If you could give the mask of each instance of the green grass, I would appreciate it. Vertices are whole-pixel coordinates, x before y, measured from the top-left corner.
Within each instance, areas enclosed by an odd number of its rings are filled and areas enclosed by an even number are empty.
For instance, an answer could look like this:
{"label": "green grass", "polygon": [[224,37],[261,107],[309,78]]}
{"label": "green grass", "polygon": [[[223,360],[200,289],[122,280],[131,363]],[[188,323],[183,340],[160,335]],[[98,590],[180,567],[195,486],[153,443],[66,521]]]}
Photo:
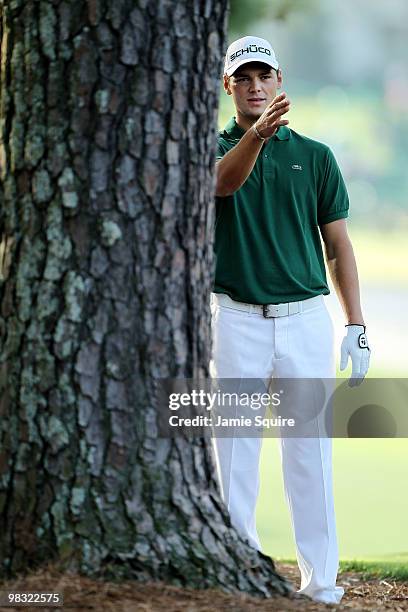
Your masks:
{"label": "green grass", "polygon": [[[391,560],[384,559],[362,559],[340,560],[340,572],[348,571],[361,572],[364,578],[389,579],[404,581],[408,581],[408,553],[405,555],[400,555],[396,558]],[[297,565],[296,559],[290,558],[284,558],[274,557],[277,561],[290,564]]]}
{"label": "green grass", "polygon": [[[408,535],[406,524],[408,513],[408,493],[406,485],[406,475],[408,467],[408,441],[402,438],[394,439],[333,439],[334,490],[340,559],[387,559],[387,563],[402,561],[407,565]],[[258,532],[265,552],[273,557],[295,558],[295,548],[288,510],[284,496],[279,453],[276,439],[264,439],[261,460],[261,487],[257,509]]]}
{"label": "green grass", "polygon": [[408,581],[408,552],[405,556],[405,561],[380,559],[365,559],[361,560],[357,559],[340,561],[340,571],[351,571],[362,572],[366,578],[373,578],[384,579],[388,578],[403,581]]}

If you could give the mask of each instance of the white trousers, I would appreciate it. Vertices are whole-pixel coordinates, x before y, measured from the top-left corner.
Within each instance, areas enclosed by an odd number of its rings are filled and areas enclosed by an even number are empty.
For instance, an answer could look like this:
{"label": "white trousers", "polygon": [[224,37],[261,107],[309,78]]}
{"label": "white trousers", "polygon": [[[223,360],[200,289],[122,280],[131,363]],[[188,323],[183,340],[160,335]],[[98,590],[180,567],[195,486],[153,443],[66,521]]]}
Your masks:
{"label": "white trousers", "polygon": [[[212,294],[211,308],[213,341],[212,358],[210,366],[211,375],[216,378],[261,379],[268,382],[273,378],[310,378],[335,379],[333,325],[322,296],[313,309],[283,317],[265,318],[260,314],[240,311],[218,304]],[[338,604],[344,593],[344,588],[335,586],[338,569],[338,555],[332,482],[332,440],[328,437],[295,438],[282,436],[278,438],[286,500],[289,507],[296,545],[297,559],[301,575],[301,587],[299,591],[318,601]],[[256,527],[255,514],[259,485],[259,463],[262,437],[240,438],[239,433],[230,437],[218,437],[213,439],[223,496],[234,526],[257,550],[261,549]]]}

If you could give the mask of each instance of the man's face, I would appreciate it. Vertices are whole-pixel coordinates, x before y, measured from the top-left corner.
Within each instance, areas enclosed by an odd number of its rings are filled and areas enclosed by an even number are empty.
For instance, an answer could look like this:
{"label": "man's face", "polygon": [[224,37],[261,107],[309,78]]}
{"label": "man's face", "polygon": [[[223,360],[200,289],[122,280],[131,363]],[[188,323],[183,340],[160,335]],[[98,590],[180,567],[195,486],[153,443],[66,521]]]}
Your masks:
{"label": "man's face", "polygon": [[228,95],[232,95],[235,107],[238,114],[250,120],[255,120],[259,118],[267,106],[275,97],[282,82],[281,70],[277,71],[265,64],[257,62],[249,62],[236,70],[234,74],[230,77],[224,76],[224,88]]}

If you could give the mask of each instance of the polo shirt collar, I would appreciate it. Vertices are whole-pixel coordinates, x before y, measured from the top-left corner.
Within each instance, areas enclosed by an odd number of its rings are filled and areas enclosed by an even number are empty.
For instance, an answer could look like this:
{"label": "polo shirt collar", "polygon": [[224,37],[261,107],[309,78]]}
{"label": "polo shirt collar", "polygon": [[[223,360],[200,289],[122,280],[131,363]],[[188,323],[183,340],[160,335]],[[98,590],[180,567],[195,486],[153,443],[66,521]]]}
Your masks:
{"label": "polo shirt collar", "polygon": [[283,141],[284,140],[289,140],[291,137],[291,133],[290,129],[286,126],[280,126],[276,133],[274,137],[279,140]]}
{"label": "polo shirt collar", "polygon": [[[229,137],[234,138],[240,138],[245,134],[245,130],[239,126],[236,122],[235,117],[231,117],[224,129],[224,131]],[[290,139],[291,135],[290,129],[286,126],[280,126],[273,138],[281,141]]]}

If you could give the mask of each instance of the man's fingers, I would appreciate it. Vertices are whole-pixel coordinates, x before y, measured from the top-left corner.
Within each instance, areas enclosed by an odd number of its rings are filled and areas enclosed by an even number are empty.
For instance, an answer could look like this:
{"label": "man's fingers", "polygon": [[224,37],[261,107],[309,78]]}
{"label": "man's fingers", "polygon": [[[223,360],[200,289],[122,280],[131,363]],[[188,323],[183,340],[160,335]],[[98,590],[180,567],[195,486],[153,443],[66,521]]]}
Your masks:
{"label": "man's fingers", "polygon": [[282,95],[275,98],[269,104],[265,109],[265,113],[269,113],[280,107],[285,106],[290,104],[290,100],[286,97],[286,94],[282,94]]}
{"label": "man's fingers", "polygon": [[281,108],[284,108],[290,105],[290,100],[285,98],[284,100],[270,104],[268,109],[268,112],[273,112]]}
{"label": "man's fingers", "polygon": [[290,106],[288,103],[287,105],[281,106],[280,107],[271,109],[268,113],[266,113],[265,119],[269,120],[274,119],[286,113],[290,110]]}
{"label": "man's fingers", "polygon": [[285,96],[286,98],[286,92],[282,92],[274,98],[272,102],[272,105],[275,101],[276,102],[284,98]]}
{"label": "man's fingers", "polygon": [[276,107],[272,109],[267,113],[265,118],[269,120],[273,120],[282,115],[287,113],[290,109],[290,105],[286,103],[286,105],[276,108]]}
{"label": "man's fingers", "polygon": [[284,109],[279,109],[268,117],[268,122],[275,123],[279,121],[281,117],[289,111],[289,108],[282,108]]}
{"label": "man's fingers", "polygon": [[290,108],[290,106],[289,104],[278,108],[275,108],[272,114],[273,115],[280,115],[284,114],[288,112]]}

